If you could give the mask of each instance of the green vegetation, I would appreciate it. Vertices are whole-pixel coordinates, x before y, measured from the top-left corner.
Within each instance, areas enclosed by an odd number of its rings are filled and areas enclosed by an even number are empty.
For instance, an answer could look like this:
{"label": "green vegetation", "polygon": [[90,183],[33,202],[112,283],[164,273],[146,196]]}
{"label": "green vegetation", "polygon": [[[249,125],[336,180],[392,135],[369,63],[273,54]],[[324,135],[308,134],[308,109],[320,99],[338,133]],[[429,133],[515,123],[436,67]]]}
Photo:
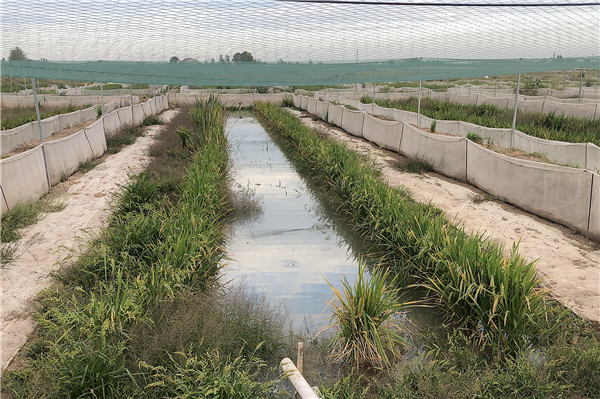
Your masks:
{"label": "green vegetation", "polygon": [[126,125],[110,137],[107,137],[106,141],[107,143],[107,153],[116,153],[126,146],[134,143],[138,136],[140,138],[144,131],[139,127],[130,125]]}
{"label": "green vegetation", "polygon": [[26,204],[18,204],[5,213],[0,220],[1,224],[0,232],[1,252],[2,264],[10,263],[17,249],[16,243],[21,237],[18,230],[24,227],[37,223],[44,213],[57,212],[65,208],[63,204],[53,204],[41,198],[39,201]]}
{"label": "green vegetation", "polygon": [[[585,119],[569,116],[526,112],[518,111],[516,129],[524,133],[537,137],[550,140],[579,143],[590,142],[600,146],[600,118],[592,119]],[[458,120],[495,128],[510,128],[512,125],[513,109],[501,109],[493,105],[485,104],[477,106],[446,102],[424,97],[421,101],[421,113],[433,119],[440,120]],[[416,113],[418,100],[415,96],[407,99],[392,100],[376,99],[378,106],[402,109]],[[361,97],[361,102],[369,104],[371,100],[365,102]]]}
{"label": "green vegetation", "polygon": [[433,167],[431,163],[423,159],[415,158],[409,158],[404,162],[398,164],[399,169],[404,172],[420,174],[432,171]]}
{"label": "green vegetation", "polygon": [[[30,107],[2,108],[2,115],[1,130],[8,130],[25,124],[29,122],[36,121],[37,117],[35,107]],[[79,106],[55,107],[46,107],[40,104],[40,116],[42,120],[56,115],[68,113],[82,109],[91,108],[91,104]]]}
{"label": "green vegetation", "polygon": [[356,367],[365,366],[380,368],[384,367],[388,368],[392,366],[393,362],[401,357],[400,348],[408,345],[401,335],[403,329],[399,324],[393,321],[393,317],[401,312],[405,305],[398,300],[398,289],[393,287],[394,281],[388,283],[389,271],[374,271],[371,277],[366,276],[365,264],[361,261],[356,282],[352,286],[344,277],[342,293],[327,281],[336,295],[331,303],[333,327],[338,331],[330,342],[330,357],[334,362],[351,363]]}
{"label": "green vegetation", "polygon": [[415,203],[404,189],[392,189],[384,183],[371,163],[339,143],[334,142],[307,128],[296,118],[273,105],[256,102],[255,111],[301,173],[308,176],[327,192],[329,201],[371,245],[369,252],[395,275],[399,283],[411,282],[426,288],[431,302],[444,312],[447,322],[442,328],[422,338],[423,351],[400,365],[398,370],[387,376],[379,375],[359,383],[358,377],[325,389],[329,397],[353,397],[418,398],[447,397],[450,392],[456,397],[506,398],[523,397],[597,397],[600,390],[600,334],[594,326],[549,300],[541,289],[532,264],[520,257],[514,247],[506,257],[503,249],[480,235],[468,236],[463,229],[445,220],[441,212],[430,205]]}
{"label": "green vegetation", "polygon": [[147,117],[146,117],[140,126],[163,125],[164,123],[160,117],[156,115],[151,115]]}
{"label": "green vegetation", "polygon": [[[234,398],[259,397],[271,390],[273,383],[265,364],[279,350],[284,318],[243,288],[221,289],[217,279],[225,254],[222,250],[229,207],[224,201],[229,171],[224,105],[212,97],[190,109],[186,122],[179,118],[158,136],[159,143],[149,153],[156,155],[147,171],[125,186],[116,201],[109,228],[90,244],[78,261],[66,268],[58,275],[61,286],[46,291],[40,298],[36,317],[39,323],[34,340],[28,347],[25,365],[3,375],[3,395],[34,398],[93,397],[134,397],[157,398],[177,396],[222,395]],[[194,130],[190,148],[180,148],[175,122]]]}
{"label": "green vegetation", "polygon": [[[377,255],[381,261],[404,281],[416,280],[429,289],[451,321],[463,328],[476,332],[482,328],[490,345],[498,345],[498,349],[514,350],[528,346],[532,337],[538,336],[536,317],[544,308],[532,262],[526,262],[515,251],[506,259],[501,248],[480,236],[470,236],[447,221],[439,209],[414,202],[405,190],[391,188],[380,179],[377,171],[344,145],[326,140],[308,129],[296,118],[276,106],[258,102],[255,107],[256,112],[268,124],[270,131],[279,137],[283,147],[292,153],[299,170],[310,175],[314,175],[328,191],[336,206],[372,245],[370,253]],[[458,277],[464,284],[454,285]],[[462,275],[467,270],[472,276]]]}

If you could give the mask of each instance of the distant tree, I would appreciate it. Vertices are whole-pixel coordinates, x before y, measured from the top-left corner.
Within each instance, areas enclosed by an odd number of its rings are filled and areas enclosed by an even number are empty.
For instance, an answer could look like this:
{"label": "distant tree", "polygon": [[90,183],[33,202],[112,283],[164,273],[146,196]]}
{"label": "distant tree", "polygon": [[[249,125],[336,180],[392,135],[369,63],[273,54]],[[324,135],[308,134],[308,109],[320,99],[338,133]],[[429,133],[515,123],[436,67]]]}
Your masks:
{"label": "distant tree", "polygon": [[233,62],[256,62],[250,52],[245,51],[241,53],[235,53],[233,57]]}
{"label": "distant tree", "polygon": [[215,59],[213,58],[211,58],[211,63],[215,63]]}
{"label": "distant tree", "polygon": [[172,63],[177,63],[179,62],[179,58],[176,56],[172,56],[174,57],[171,57],[169,62]]}
{"label": "distant tree", "polygon": [[229,55],[226,55],[225,57],[225,61],[226,63],[230,63],[231,61]]}
{"label": "distant tree", "polygon": [[225,60],[222,54],[221,56],[220,54],[219,59],[219,63],[225,63]]}
{"label": "distant tree", "polygon": [[23,50],[19,47],[16,47],[10,51],[9,60],[14,61],[19,61],[28,60]]}

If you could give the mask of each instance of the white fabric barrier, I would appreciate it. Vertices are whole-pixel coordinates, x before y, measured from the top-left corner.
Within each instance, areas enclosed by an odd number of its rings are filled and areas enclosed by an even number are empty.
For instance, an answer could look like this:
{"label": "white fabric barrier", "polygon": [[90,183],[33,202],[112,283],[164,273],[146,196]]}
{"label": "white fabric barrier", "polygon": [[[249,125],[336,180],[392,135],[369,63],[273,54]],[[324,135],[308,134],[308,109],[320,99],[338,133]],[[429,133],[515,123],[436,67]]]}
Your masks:
{"label": "white fabric barrier", "polygon": [[516,159],[493,152],[469,141],[467,149],[467,181],[472,184],[494,195],[527,211],[563,224],[574,227],[583,232],[587,230],[589,212],[591,183],[592,177],[589,171],[544,164],[536,162]]}
{"label": "white fabric barrier", "polygon": [[301,107],[302,97],[302,96],[293,94],[295,95],[292,95],[293,103],[294,103],[294,107],[299,108]]}
{"label": "white fabric barrier", "polygon": [[367,114],[364,118],[363,137],[369,141],[375,143],[381,147],[399,152],[404,123],[395,121],[386,121],[371,116]]}
{"label": "white fabric barrier", "polygon": [[137,104],[133,106],[133,123],[135,126],[139,125],[144,121],[145,117],[142,106],[141,104]]}
{"label": "white fabric barrier", "polygon": [[600,243],[600,175],[595,173],[591,173],[592,177],[593,177],[591,203],[589,219],[589,224],[588,237]]}
{"label": "white fabric barrier", "polygon": [[544,109],[544,113],[549,113],[553,112],[557,115],[574,116],[581,118],[593,118],[596,110],[596,104],[567,104],[563,103],[561,104],[556,103],[546,102]]}
{"label": "white fabric barrier", "polygon": [[472,105],[476,105],[477,101],[477,95],[467,95],[463,95],[452,93],[450,95],[450,101],[452,102],[456,102],[462,104]]}
{"label": "white fabric barrier", "polygon": [[323,120],[327,120],[328,110],[330,102],[321,101],[317,101],[315,114],[321,119]]}
{"label": "white fabric barrier", "polygon": [[110,113],[104,116],[104,123],[105,133],[106,137],[112,137],[117,131],[121,129],[122,125],[118,114],[118,110]]}
{"label": "white fabric barrier", "polygon": [[[70,113],[58,115],[59,123],[59,129],[63,129],[68,127],[72,127],[77,125],[84,121],[84,114],[80,111],[76,111]],[[94,119],[96,116],[94,114]]]}
{"label": "white fabric barrier", "polygon": [[329,123],[335,126],[340,127],[342,126],[343,110],[345,108],[340,105],[338,105],[330,104],[328,111],[328,123]]}
{"label": "white fabric barrier", "polygon": [[120,121],[122,126],[128,125],[132,125],[132,112],[131,107],[124,107],[117,110]]}
{"label": "white fabric barrier", "polygon": [[365,113],[361,111],[357,111],[346,109],[348,108],[343,107],[342,114],[341,128],[347,132],[355,136],[360,137],[362,136],[363,124]]}
{"label": "white fabric barrier", "polygon": [[156,112],[152,112],[152,110],[151,103],[155,101],[153,100],[151,100],[141,103],[143,111],[145,115],[151,115],[155,113]]}
{"label": "white fabric barrier", "polygon": [[307,99],[307,112],[311,114],[316,115],[317,99],[312,97]]}
{"label": "white fabric barrier", "polygon": [[308,102],[309,97],[303,95],[301,101],[301,107],[299,107],[303,110],[307,110]]}
{"label": "white fabric barrier", "polygon": [[94,159],[94,155],[91,147],[84,130],[70,136],[57,140],[48,142],[44,144],[45,147],[51,186],[61,181],[61,176],[66,175],[68,176],[76,172],[80,164],[89,160]]}
{"label": "white fabric barrier", "polygon": [[[545,153],[552,161],[568,165],[585,167],[600,170],[600,155],[596,155],[597,146],[593,146],[586,155],[586,148],[590,146],[585,143],[568,143],[543,139],[527,135],[519,131],[515,131],[514,137],[511,129],[490,128],[462,121],[455,121],[437,120],[436,131],[460,137],[467,137],[468,133],[476,134],[498,146],[506,148],[514,147],[530,153],[535,152]],[[394,119],[425,128],[430,128],[433,119],[413,112],[377,106],[373,107],[369,104],[362,106],[374,110],[374,114],[388,117],[392,114]],[[354,103],[351,99],[345,103]]]}
{"label": "white fabric barrier", "polygon": [[537,113],[541,113],[545,107],[545,101],[521,101],[521,98],[519,98],[518,110],[522,111],[533,112]]}
{"label": "white fabric barrier", "polygon": [[152,99],[147,102],[149,107],[149,113],[145,115],[147,115],[156,114],[161,111],[158,111],[157,103],[156,99]]}
{"label": "white fabric barrier", "polygon": [[2,213],[6,212],[5,205],[10,209],[19,203],[34,201],[49,191],[41,146],[3,160],[1,162],[0,174],[2,191],[6,200],[6,204],[2,199]]}
{"label": "white fabric barrier", "polygon": [[86,128],[84,131],[90,145],[93,154],[95,158],[102,156],[107,149],[106,137],[105,132],[103,126],[102,120],[98,120]]}
{"label": "white fabric barrier", "polygon": [[59,122],[59,118],[58,115],[45,119],[41,121],[42,133],[45,139],[46,138],[50,136],[50,135],[56,131],[60,130]]}
{"label": "white fabric barrier", "polygon": [[539,152],[547,154],[548,158],[559,163],[580,167],[585,167],[586,159],[586,143],[571,143],[556,141],[552,141],[530,136],[519,131],[515,131],[514,142],[513,146],[529,153]]}
{"label": "white fabric barrier", "polygon": [[433,134],[424,132],[404,122],[402,138],[400,145],[400,152],[409,157],[423,160],[431,164],[434,170],[445,175],[461,181],[465,181],[466,173],[466,148],[465,139],[456,137]]}
{"label": "white fabric barrier", "polygon": [[600,147],[599,147],[592,143],[587,143],[586,148],[586,168],[594,170],[598,173],[600,173]]}

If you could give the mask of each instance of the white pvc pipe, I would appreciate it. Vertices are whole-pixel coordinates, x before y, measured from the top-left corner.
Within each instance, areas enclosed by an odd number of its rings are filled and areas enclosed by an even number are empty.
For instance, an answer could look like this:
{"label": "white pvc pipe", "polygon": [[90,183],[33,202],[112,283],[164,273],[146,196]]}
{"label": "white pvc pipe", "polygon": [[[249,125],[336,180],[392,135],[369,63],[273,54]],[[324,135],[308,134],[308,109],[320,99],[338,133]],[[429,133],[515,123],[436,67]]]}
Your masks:
{"label": "white pvc pipe", "polygon": [[280,366],[287,377],[293,385],[297,392],[299,396],[303,399],[321,399],[314,391],[298,370],[290,358],[285,358],[281,361]]}

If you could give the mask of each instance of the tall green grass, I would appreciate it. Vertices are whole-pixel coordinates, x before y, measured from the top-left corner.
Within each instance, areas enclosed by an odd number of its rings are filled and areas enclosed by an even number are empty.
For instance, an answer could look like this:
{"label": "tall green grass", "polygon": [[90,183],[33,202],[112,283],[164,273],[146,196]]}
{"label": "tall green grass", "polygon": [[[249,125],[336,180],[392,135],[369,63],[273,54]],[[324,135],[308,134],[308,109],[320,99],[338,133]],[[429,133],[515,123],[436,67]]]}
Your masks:
{"label": "tall green grass", "polygon": [[[516,129],[533,136],[551,140],[577,143],[590,142],[600,146],[600,118],[588,119],[571,116],[557,115],[553,113],[546,114],[518,111]],[[494,128],[510,128],[512,124],[513,110],[499,108],[493,105],[483,104],[478,106],[461,104],[426,98],[421,100],[421,114],[437,120],[458,120]],[[414,112],[417,112],[418,99],[414,96],[407,99],[388,100],[384,99],[376,99],[376,103],[382,107],[396,108]],[[370,103],[372,100],[364,101],[361,97],[361,102]]]}
{"label": "tall green grass", "polygon": [[[229,164],[225,131],[225,109],[218,99],[212,98],[192,108],[197,146],[194,151],[186,150],[190,161],[175,198],[161,191],[159,182],[147,177],[136,178],[126,189],[110,221],[110,227],[89,246],[89,250],[59,276],[65,287],[47,291],[40,299],[40,307],[36,317],[39,323],[36,355],[25,372],[9,373],[8,384],[2,388],[22,397],[128,397],[141,395],[146,387],[159,398],[161,391],[154,391],[158,380],[166,387],[172,379],[167,373],[157,373],[160,367],[170,368],[169,361],[174,355],[155,349],[152,363],[140,368],[137,358],[131,358],[133,338],[169,319],[170,315],[155,311],[167,303],[177,302],[190,294],[209,291],[216,281],[225,255],[223,248],[227,207],[224,201],[228,178]],[[234,370],[241,377],[255,378],[246,364],[227,354],[220,358],[212,352],[203,357],[192,357],[181,366],[188,367],[193,359],[198,359],[198,367],[203,367],[205,361],[216,360],[215,373],[225,377]],[[174,130],[172,144],[178,143]],[[255,340],[248,345],[258,346]],[[177,347],[181,352],[188,348]]]}
{"label": "tall green grass", "polygon": [[391,188],[380,179],[379,174],[370,164],[342,144],[326,139],[305,127],[299,120],[277,106],[260,102],[255,104],[255,111],[281,144],[301,172],[311,176],[327,190],[334,204],[371,245],[371,252],[375,255],[405,282],[414,281],[427,287],[441,308],[445,310],[451,322],[482,336],[484,341],[497,349],[513,351],[527,346],[539,336],[539,317],[544,311],[544,295],[539,288],[539,282],[534,272],[534,263],[526,261],[515,252],[506,257],[502,248],[481,237],[466,234],[461,227],[456,227],[445,219],[441,211],[432,206],[415,203],[404,188]]}

